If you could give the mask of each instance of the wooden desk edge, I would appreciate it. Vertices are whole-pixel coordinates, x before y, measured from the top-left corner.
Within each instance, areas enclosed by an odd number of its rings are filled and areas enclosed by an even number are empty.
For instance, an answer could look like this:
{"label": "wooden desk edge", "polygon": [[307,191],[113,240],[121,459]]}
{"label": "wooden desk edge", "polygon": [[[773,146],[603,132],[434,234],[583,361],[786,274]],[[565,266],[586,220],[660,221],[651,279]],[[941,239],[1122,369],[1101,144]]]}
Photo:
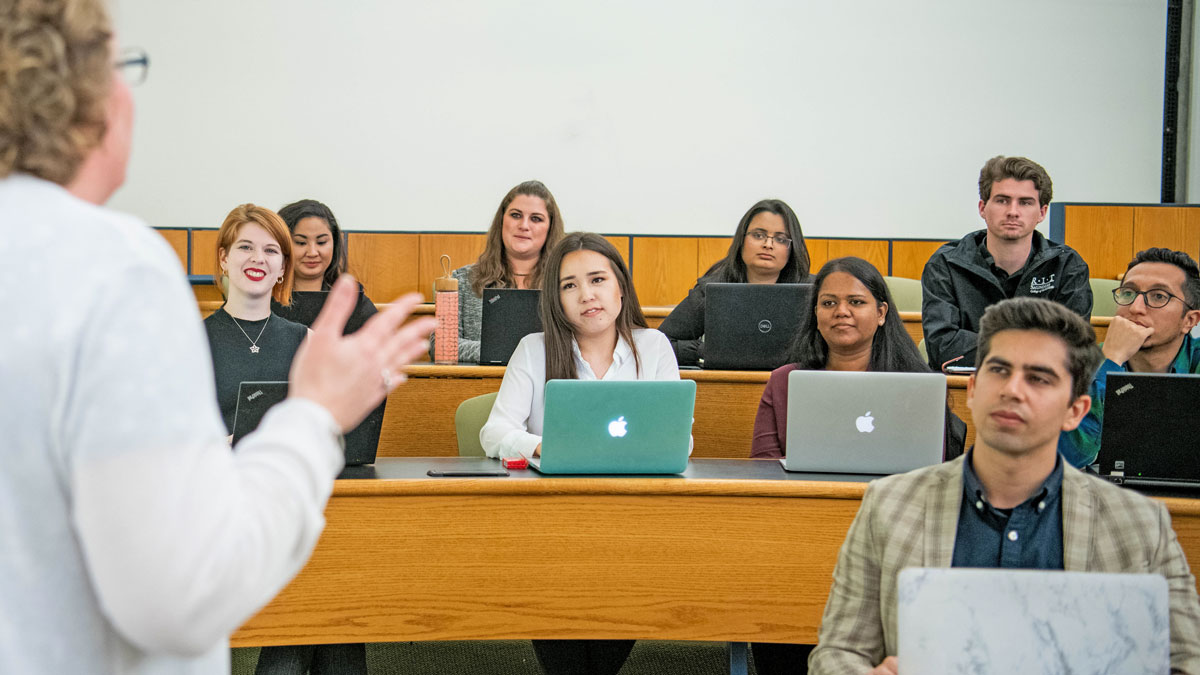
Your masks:
{"label": "wooden desk edge", "polygon": [[506,495],[513,496],[544,495],[551,496],[574,495],[754,497],[804,498],[861,500],[866,488],[866,483],[813,481],[671,478],[589,478],[583,477],[561,478],[523,478],[515,477],[482,479],[470,478],[352,479],[335,481],[333,496],[339,497],[426,496],[454,496]]}

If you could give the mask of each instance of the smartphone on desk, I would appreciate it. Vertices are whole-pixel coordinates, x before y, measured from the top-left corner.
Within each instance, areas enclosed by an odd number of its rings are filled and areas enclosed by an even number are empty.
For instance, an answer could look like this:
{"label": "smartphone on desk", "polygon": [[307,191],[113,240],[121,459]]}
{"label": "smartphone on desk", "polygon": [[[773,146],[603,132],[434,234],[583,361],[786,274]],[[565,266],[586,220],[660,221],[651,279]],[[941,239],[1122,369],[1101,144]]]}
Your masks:
{"label": "smartphone on desk", "polygon": [[427,471],[427,475],[431,477],[505,477],[510,475],[507,469],[482,469],[460,470],[442,470],[432,469]]}
{"label": "smartphone on desk", "polygon": [[976,368],[972,366],[946,366],[944,369],[945,374],[950,375],[970,375],[976,373]]}

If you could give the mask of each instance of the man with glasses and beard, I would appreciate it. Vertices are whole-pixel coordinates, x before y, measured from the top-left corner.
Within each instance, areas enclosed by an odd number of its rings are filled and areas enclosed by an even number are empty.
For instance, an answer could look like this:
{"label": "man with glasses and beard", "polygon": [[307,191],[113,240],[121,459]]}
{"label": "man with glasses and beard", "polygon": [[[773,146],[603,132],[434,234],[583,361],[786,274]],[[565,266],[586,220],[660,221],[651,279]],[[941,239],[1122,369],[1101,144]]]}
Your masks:
{"label": "man with glasses and beard", "polygon": [[1118,306],[1102,346],[1104,359],[1090,385],[1091,407],[1077,429],[1060,435],[1059,450],[1066,461],[1077,467],[1083,467],[1093,463],[1099,453],[1108,373],[1120,372],[1191,374],[1200,373],[1200,341],[1189,335],[1200,319],[1200,267],[1187,253],[1163,248],[1151,248],[1138,253],[1128,266],[1121,285],[1112,292]]}

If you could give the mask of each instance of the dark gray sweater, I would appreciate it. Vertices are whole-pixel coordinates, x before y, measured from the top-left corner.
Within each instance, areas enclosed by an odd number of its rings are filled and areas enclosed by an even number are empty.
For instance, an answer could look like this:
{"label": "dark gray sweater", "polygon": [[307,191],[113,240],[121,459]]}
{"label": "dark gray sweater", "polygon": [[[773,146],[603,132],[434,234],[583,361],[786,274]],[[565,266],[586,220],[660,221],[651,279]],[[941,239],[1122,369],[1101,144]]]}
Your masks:
{"label": "dark gray sweater", "polygon": [[[244,381],[286,381],[295,352],[307,334],[307,327],[286,320],[274,314],[267,319],[256,321],[238,320],[236,326],[233,318],[222,307],[204,320],[212,355],[218,402],[228,432],[232,433],[239,384]],[[258,354],[250,352],[251,341],[257,337]]]}

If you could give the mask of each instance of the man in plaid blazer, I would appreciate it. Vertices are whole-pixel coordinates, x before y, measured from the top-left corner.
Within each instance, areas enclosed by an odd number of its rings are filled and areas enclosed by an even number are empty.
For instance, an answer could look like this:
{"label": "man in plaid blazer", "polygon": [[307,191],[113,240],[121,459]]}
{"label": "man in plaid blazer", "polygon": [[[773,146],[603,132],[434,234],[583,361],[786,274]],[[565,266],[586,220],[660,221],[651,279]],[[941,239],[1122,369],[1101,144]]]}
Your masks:
{"label": "man in plaid blazer", "polygon": [[977,430],[974,449],[957,460],[871,483],[840,552],[816,647],[809,660],[810,673],[823,674],[868,673],[882,675],[897,673],[897,574],[904,567],[1014,567],[1080,571],[1156,573],[1166,577],[1170,593],[1171,673],[1200,673],[1200,603],[1193,578],[1163,505],[1067,466],[1057,453],[1058,432],[1073,429],[1091,406],[1086,387],[1101,357],[1090,325],[1067,309],[1047,300],[1019,298],[992,305],[982,320],[977,353],[978,371],[968,383],[968,401]]}

